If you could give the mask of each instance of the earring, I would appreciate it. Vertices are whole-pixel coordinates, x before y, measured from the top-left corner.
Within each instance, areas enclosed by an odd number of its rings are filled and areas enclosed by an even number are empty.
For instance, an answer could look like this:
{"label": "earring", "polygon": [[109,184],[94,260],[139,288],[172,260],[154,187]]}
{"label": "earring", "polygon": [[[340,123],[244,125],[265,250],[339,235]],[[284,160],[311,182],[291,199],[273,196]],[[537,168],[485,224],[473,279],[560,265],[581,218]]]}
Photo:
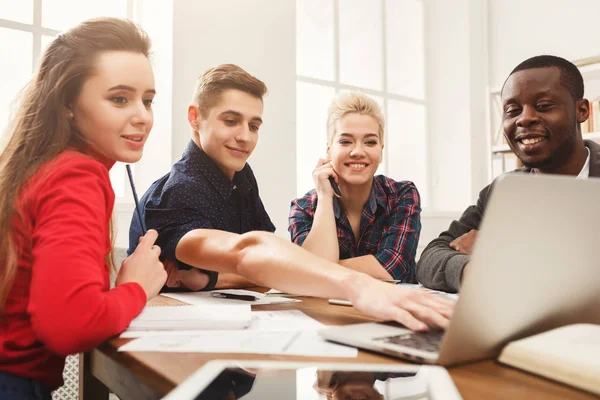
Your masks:
{"label": "earring", "polygon": [[74,115],[72,111],[68,111],[67,115],[68,119],[74,119]]}

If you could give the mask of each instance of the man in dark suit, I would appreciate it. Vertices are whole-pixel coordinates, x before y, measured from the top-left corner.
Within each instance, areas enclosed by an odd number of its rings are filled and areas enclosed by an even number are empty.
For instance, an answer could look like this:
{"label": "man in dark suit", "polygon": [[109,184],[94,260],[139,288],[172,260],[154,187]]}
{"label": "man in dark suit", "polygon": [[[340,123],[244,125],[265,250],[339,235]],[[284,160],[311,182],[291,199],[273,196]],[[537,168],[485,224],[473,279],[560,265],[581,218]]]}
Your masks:
{"label": "man in dark suit", "polygon": [[[581,74],[575,65],[560,57],[545,55],[531,58],[521,63],[511,72],[502,89],[502,124],[505,137],[514,153],[525,166],[517,171],[535,174],[551,174],[568,175],[583,179],[590,177],[600,177],[600,144],[582,138],[580,124],[588,119],[590,111],[589,102],[584,97],[584,82]],[[451,292],[459,292],[462,278],[469,270],[469,259],[493,184],[481,190],[477,204],[468,207],[458,221],[453,221],[448,230],[443,232],[425,248],[417,265],[417,279],[424,285],[431,288]],[[515,207],[535,207],[535,203],[515,204]]]}

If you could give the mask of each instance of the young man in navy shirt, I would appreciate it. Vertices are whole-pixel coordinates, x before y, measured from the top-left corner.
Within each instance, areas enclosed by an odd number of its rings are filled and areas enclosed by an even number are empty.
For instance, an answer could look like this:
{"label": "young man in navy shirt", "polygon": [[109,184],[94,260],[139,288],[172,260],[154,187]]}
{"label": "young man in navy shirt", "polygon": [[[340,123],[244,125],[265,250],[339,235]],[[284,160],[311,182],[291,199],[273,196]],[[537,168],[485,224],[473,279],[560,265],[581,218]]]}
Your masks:
{"label": "young man in navy shirt", "polygon": [[[192,103],[188,109],[188,119],[193,132],[192,139],[181,160],[174,165],[170,173],[155,182],[141,200],[141,212],[147,226],[160,232],[156,244],[162,248],[161,258],[169,273],[167,287],[191,290],[208,290],[218,287],[238,287],[248,285],[270,286],[283,291],[318,297],[348,299],[357,309],[375,318],[398,321],[415,330],[427,330],[428,326],[446,328],[454,306],[451,302],[418,290],[391,285],[377,280],[364,273],[348,269],[319,257],[273,234],[274,228],[262,204],[254,176],[246,161],[256,146],[263,108],[262,98],[266,91],[266,85],[235,65],[222,65],[205,72],[197,82]],[[142,234],[137,215],[133,215],[130,231],[130,253],[135,247]]]}
{"label": "young man in navy shirt", "polygon": [[[208,70],[197,80],[192,103],[188,109],[188,119],[193,131],[192,137],[182,157],[172,168],[170,172],[152,184],[139,202],[148,228],[156,229],[160,234],[157,243],[162,249],[161,257],[170,271],[167,287],[183,287],[194,290],[228,287],[240,287],[250,285],[248,281],[235,274],[225,273],[219,275],[213,271],[201,271],[176,260],[175,251],[180,239],[187,233],[195,229],[214,229],[240,234],[252,231],[276,231],[260,199],[257,183],[251,168],[246,162],[257,144],[258,134],[262,122],[263,104],[262,98],[268,89],[265,84],[236,65],[226,64]],[[142,234],[138,218],[134,212],[131,223],[129,252],[136,248],[138,239]]]}

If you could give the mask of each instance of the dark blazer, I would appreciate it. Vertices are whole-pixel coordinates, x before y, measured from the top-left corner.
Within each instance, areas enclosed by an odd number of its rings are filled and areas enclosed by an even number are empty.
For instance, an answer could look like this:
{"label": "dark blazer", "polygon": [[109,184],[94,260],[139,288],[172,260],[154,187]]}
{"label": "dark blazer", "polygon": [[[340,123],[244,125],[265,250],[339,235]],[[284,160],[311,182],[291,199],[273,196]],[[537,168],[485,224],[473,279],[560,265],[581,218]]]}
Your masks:
{"label": "dark blazer", "polygon": [[[430,242],[421,255],[416,268],[417,278],[420,283],[429,288],[451,292],[458,292],[460,287],[460,281],[463,268],[469,260],[470,256],[456,251],[449,247],[450,242],[473,229],[479,229],[492,187],[493,183],[481,190],[477,203],[467,208],[458,221],[453,221],[448,230],[441,233],[439,237]],[[590,140],[584,140],[585,145],[590,149],[590,156],[589,177],[600,177],[600,144]],[[531,172],[531,168],[522,168],[512,172]]]}

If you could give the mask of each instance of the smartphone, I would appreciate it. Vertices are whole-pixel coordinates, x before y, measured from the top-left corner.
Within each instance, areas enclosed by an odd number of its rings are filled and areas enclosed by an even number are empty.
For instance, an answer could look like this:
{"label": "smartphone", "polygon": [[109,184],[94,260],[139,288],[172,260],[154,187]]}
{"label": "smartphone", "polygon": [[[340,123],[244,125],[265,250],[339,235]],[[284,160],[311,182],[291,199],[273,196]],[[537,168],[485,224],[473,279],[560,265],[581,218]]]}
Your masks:
{"label": "smartphone", "polygon": [[342,196],[341,192],[334,178],[330,176],[329,178],[328,178],[330,182],[332,187],[335,194],[338,198],[341,198]]}

